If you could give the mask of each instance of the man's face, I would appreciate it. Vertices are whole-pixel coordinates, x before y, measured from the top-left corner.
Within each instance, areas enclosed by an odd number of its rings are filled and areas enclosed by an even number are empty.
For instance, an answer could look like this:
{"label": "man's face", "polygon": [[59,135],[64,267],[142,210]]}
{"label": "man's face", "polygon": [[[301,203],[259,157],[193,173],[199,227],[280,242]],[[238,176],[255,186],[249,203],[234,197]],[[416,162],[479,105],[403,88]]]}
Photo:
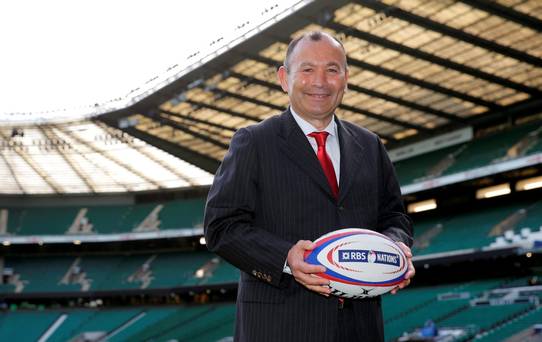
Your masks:
{"label": "man's face", "polygon": [[300,41],[290,57],[289,71],[282,67],[278,70],[278,74],[283,90],[288,92],[291,105],[296,113],[308,120],[321,120],[330,117],[341,102],[347,83],[348,75],[344,53],[339,44],[328,37],[324,36],[318,41],[312,41],[306,38]]}

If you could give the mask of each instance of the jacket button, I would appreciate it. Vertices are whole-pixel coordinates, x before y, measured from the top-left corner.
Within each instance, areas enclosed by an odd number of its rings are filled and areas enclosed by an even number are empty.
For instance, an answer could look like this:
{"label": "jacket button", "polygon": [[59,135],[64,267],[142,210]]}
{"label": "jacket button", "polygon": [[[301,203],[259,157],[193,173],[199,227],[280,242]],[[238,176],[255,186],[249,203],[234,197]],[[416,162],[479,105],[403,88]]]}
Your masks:
{"label": "jacket button", "polygon": [[339,206],[338,209],[339,211],[343,211],[345,209],[344,206]]}

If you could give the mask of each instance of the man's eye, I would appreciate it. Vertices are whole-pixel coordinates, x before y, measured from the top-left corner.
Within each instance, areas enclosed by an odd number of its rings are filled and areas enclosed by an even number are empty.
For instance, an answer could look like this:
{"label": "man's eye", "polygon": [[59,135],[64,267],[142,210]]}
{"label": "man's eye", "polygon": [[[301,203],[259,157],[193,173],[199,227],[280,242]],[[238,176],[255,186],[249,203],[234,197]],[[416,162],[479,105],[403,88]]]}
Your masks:
{"label": "man's eye", "polygon": [[329,71],[327,72],[334,73],[338,73],[338,70],[333,68],[331,68],[327,70]]}
{"label": "man's eye", "polygon": [[307,68],[303,69],[303,72],[310,72],[314,69],[310,68]]}

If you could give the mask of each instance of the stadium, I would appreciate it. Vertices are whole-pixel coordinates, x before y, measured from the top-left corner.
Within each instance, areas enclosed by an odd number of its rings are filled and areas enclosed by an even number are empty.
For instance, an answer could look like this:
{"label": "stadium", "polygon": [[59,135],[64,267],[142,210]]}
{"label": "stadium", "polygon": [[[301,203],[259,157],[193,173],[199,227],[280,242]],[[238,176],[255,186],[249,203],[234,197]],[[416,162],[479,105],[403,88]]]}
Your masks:
{"label": "stadium", "polygon": [[291,39],[309,31],[325,30],[341,40],[346,49],[350,74],[348,88],[336,115],[376,133],[386,146],[400,183],[404,204],[414,223],[413,259],[417,274],[408,288],[382,297],[386,341],[542,341],[542,20],[542,3],[537,0],[422,0],[344,1],[305,0],[286,7],[271,2],[252,23],[238,23],[235,37],[218,36],[204,49],[192,53],[118,100],[90,105],[76,120],[64,112],[62,118],[44,113],[5,113],[0,124],[0,341],[233,341],[239,270],[207,250],[202,228],[206,199],[214,174],[228,150],[232,136],[240,128],[260,122],[287,109],[288,99],[275,78]]}

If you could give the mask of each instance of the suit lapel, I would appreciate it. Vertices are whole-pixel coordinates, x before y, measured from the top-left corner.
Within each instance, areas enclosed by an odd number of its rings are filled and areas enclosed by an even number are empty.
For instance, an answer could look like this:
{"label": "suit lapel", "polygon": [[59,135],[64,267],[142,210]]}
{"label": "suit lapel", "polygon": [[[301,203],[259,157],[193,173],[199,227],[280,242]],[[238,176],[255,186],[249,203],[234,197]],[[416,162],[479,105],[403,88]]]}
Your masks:
{"label": "suit lapel", "polygon": [[289,111],[287,111],[281,115],[282,126],[279,135],[279,147],[284,154],[305,173],[329,196],[333,198],[330,187],[317,157],[304,134]]}
{"label": "suit lapel", "polygon": [[360,145],[346,126],[342,124],[340,120],[337,119],[338,132],[341,155],[340,162],[340,172],[339,195],[338,204],[342,203],[351,188],[353,181],[358,173],[360,168],[363,167],[362,156],[363,146]]}

